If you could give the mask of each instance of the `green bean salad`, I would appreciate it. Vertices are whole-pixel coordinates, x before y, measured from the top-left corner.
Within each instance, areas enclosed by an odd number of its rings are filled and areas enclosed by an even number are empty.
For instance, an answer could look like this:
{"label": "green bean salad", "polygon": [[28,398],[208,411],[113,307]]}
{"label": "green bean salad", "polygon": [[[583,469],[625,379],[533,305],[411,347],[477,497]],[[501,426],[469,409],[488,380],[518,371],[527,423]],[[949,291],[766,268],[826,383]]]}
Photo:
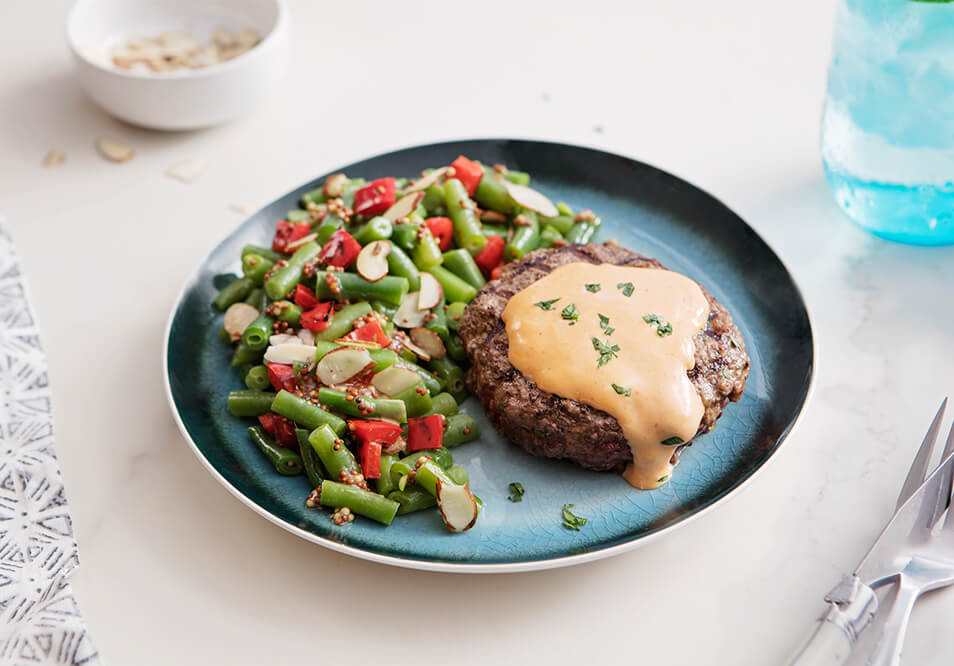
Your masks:
{"label": "green bean salad", "polygon": [[335,525],[344,525],[361,516],[388,526],[396,516],[437,507],[449,532],[463,532],[475,526],[482,505],[470,490],[467,471],[454,463],[450,449],[480,437],[478,423],[457,408],[467,395],[464,379],[467,356],[457,330],[465,308],[488,279],[495,279],[504,265],[538,248],[588,242],[601,222],[587,210],[577,214],[528,187],[530,175],[498,165],[488,167],[461,155],[448,166],[424,171],[415,179],[389,177],[368,181],[338,173],[302,196],[301,206],[277,223],[271,247],[246,245],[241,252],[242,275],[219,292],[214,305],[225,312],[220,337],[234,348],[231,365],[243,374],[246,389],[230,392],[227,406],[234,416],[256,420],[248,429],[249,438],[280,475],[305,475],[312,490],[303,500],[309,509],[329,508]]}

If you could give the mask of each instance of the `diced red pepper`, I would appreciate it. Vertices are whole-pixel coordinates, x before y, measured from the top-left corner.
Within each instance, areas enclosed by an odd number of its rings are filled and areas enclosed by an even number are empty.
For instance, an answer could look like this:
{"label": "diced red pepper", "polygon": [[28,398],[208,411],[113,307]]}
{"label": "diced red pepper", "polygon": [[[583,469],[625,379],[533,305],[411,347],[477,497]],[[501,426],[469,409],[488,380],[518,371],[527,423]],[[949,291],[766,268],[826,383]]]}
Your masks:
{"label": "diced red pepper", "polygon": [[375,180],[355,192],[354,197],[353,212],[364,217],[371,217],[383,213],[395,203],[396,197],[395,179],[390,177]]}
{"label": "diced red pepper", "polygon": [[410,452],[422,450],[442,448],[444,417],[440,414],[434,414],[429,416],[408,419],[407,424],[408,433],[407,442],[407,450]]}
{"label": "diced red pepper", "polygon": [[348,424],[349,430],[358,441],[362,443],[367,442],[376,442],[386,445],[394,444],[403,434],[400,426],[392,422],[377,420],[365,420],[349,419]]}
{"label": "diced red pepper", "polygon": [[446,217],[433,217],[425,220],[425,223],[437,241],[442,251],[446,251],[450,249],[453,241],[453,223],[451,219]]}
{"label": "diced red pepper", "polygon": [[367,323],[354,330],[345,336],[346,338],[361,341],[370,342],[374,342],[386,348],[390,343],[390,339],[384,332],[377,320],[372,320]]}
{"label": "diced red pepper", "polygon": [[500,275],[504,267],[503,262],[492,269],[490,276],[490,279],[493,280],[497,279]]}
{"label": "diced red pepper", "polygon": [[344,269],[348,267],[357,257],[361,250],[361,245],[346,231],[342,229],[337,229],[329,238],[322,248],[319,258],[322,262]]}
{"label": "diced red pepper", "polygon": [[301,327],[316,332],[324,331],[332,321],[334,315],[333,310],[333,302],[329,301],[327,302],[319,302],[317,306],[309,310],[302,313],[299,323]]}
{"label": "diced red pepper", "polygon": [[294,392],[296,387],[295,374],[293,367],[290,365],[274,363],[267,364],[268,376],[270,382],[276,391],[280,391],[283,389],[290,392]]}
{"label": "diced red pepper", "polygon": [[288,252],[287,246],[291,243],[307,235],[310,231],[310,226],[308,222],[293,223],[283,220],[278,222],[272,244],[272,249],[279,252]]}
{"label": "diced red pepper", "polygon": [[461,155],[450,165],[455,172],[453,177],[459,180],[464,186],[467,191],[469,196],[473,196],[478,186],[483,175],[483,170],[479,164]]}
{"label": "diced red pepper", "polygon": [[319,304],[319,302],[314,293],[310,288],[300,283],[297,283],[293,298],[294,303],[303,309],[307,310],[312,308]]}
{"label": "diced red pepper", "polygon": [[366,479],[375,479],[380,478],[381,470],[381,455],[382,447],[381,443],[369,441],[363,444],[360,449],[359,454],[362,473]]}
{"label": "diced red pepper", "polygon": [[474,258],[475,262],[481,270],[485,277],[489,276],[497,265],[501,263],[505,246],[505,242],[503,238],[499,236],[489,236],[484,246]]}
{"label": "diced red pepper", "polygon": [[279,445],[290,448],[297,448],[298,442],[294,426],[289,420],[282,416],[271,413],[259,415],[258,420],[267,433],[272,436]]}

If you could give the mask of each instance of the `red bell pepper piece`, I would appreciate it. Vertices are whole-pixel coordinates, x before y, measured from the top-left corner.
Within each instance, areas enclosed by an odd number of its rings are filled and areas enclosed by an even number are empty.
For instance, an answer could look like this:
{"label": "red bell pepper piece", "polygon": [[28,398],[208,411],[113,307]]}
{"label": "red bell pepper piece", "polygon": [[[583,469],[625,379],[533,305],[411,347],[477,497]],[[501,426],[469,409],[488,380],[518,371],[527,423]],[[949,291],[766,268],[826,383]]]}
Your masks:
{"label": "red bell pepper piece", "polygon": [[362,420],[352,419],[347,421],[349,430],[358,441],[362,443],[367,442],[377,442],[384,445],[394,444],[403,434],[400,426],[392,422],[377,420]]}
{"label": "red bell pepper piece", "polygon": [[330,301],[326,302],[319,302],[317,306],[310,310],[303,312],[299,322],[301,327],[315,332],[319,332],[324,330],[328,327],[334,316],[333,309],[333,302]]}
{"label": "red bell pepper piece", "polygon": [[290,365],[274,363],[266,364],[268,371],[268,377],[270,382],[276,391],[280,391],[283,389],[290,392],[294,392],[296,387],[295,374],[293,367]]}
{"label": "red bell pepper piece", "polygon": [[366,479],[375,479],[380,478],[381,470],[381,456],[382,446],[380,442],[369,442],[362,444],[359,453],[360,462],[362,473]]}
{"label": "red bell pepper piece", "polygon": [[383,347],[387,347],[390,343],[390,339],[384,332],[377,320],[372,320],[367,323],[354,330],[344,337],[354,340],[377,343]]}
{"label": "red bell pepper piece", "polygon": [[499,236],[489,236],[484,246],[474,258],[475,262],[481,270],[486,278],[497,265],[501,263],[505,246],[505,242],[503,238]]}
{"label": "red bell pepper piece", "polygon": [[310,226],[308,222],[293,223],[283,220],[278,222],[272,244],[272,249],[279,252],[288,252],[287,246],[291,243],[307,235],[310,231]]}
{"label": "red bell pepper piece", "polygon": [[272,436],[279,445],[290,448],[297,448],[298,442],[294,426],[289,420],[282,416],[271,413],[259,415],[258,420],[267,433]]}
{"label": "red bell pepper piece", "polygon": [[444,417],[440,414],[435,414],[428,416],[408,419],[407,426],[408,431],[407,444],[407,450],[411,452],[420,450],[441,448],[443,435]]}
{"label": "red bell pepper piece", "polygon": [[501,263],[492,269],[490,276],[490,279],[494,280],[499,277],[504,267],[504,263]]}
{"label": "red bell pepper piece", "polygon": [[375,180],[355,192],[353,210],[354,214],[370,217],[383,213],[395,203],[396,197],[395,179],[390,177]]}
{"label": "red bell pepper piece", "polygon": [[451,219],[446,217],[433,217],[425,220],[425,223],[437,241],[442,251],[446,251],[450,249],[453,241],[453,223]]}
{"label": "red bell pepper piece", "polygon": [[322,248],[319,258],[322,262],[344,269],[348,267],[357,257],[361,250],[361,245],[346,231],[342,229],[338,229],[330,236],[328,240]]}
{"label": "red bell pepper piece", "polygon": [[480,165],[462,155],[461,155],[449,165],[454,169],[454,173],[453,177],[459,180],[464,186],[467,191],[469,196],[473,196],[478,186],[483,175],[483,171]]}
{"label": "red bell pepper piece", "polygon": [[312,308],[319,304],[319,302],[314,293],[310,288],[300,283],[295,286],[296,287],[293,298],[295,304],[305,310],[311,309]]}

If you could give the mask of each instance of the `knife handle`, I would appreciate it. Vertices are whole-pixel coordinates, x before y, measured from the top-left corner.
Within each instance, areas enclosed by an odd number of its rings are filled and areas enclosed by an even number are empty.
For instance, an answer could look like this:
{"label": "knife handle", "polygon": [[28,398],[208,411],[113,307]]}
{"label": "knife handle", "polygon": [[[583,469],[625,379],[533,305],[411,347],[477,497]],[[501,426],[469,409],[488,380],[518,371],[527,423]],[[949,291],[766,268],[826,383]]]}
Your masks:
{"label": "knife handle", "polygon": [[793,655],[785,662],[785,666],[840,666],[844,664],[851,652],[852,642],[842,629],[823,617],[818,620],[812,630]]}

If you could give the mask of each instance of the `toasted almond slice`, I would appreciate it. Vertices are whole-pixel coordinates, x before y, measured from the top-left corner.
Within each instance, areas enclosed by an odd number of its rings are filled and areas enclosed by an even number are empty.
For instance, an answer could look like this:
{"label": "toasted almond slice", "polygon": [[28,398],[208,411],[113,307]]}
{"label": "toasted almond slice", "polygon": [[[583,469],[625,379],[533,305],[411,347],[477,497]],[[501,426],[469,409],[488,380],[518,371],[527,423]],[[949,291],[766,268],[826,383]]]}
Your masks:
{"label": "toasted almond slice", "polygon": [[394,443],[382,447],[382,455],[395,455],[405,450],[406,446],[406,440],[402,437],[398,437]]}
{"label": "toasted almond slice", "polygon": [[387,240],[379,240],[370,243],[361,250],[356,261],[356,269],[359,275],[366,280],[371,282],[375,282],[385,277],[388,273],[388,262],[387,258],[391,250],[391,243]]}
{"label": "toasted almond slice", "polygon": [[555,217],[560,213],[549,199],[539,192],[528,187],[504,181],[505,186],[512,199],[518,204],[523,207],[538,213],[546,217]]}
{"label": "toasted almond slice", "polygon": [[492,223],[507,223],[507,216],[496,211],[488,210],[483,210],[480,214],[480,221]]}
{"label": "toasted almond slice", "polygon": [[170,167],[166,172],[167,175],[184,183],[189,183],[195,180],[204,171],[204,163],[197,159],[191,159]]}
{"label": "toasted almond slice", "polygon": [[274,334],[269,337],[269,344],[273,346],[289,343],[296,343],[300,342],[299,338],[295,335],[284,333]]}
{"label": "toasted almond slice", "polygon": [[57,149],[52,149],[46,155],[42,163],[43,167],[49,168],[58,166],[65,161],[66,155],[64,151]]}
{"label": "toasted almond slice", "polygon": [[121,142],[111,139],[105,138],[101,138],[96,141],[97,151],[106,159],[113,162],[120,163],[125,162],[133,158],[135,152],[130,148]]}
{"label": "toasted almond slice", "polygon": [[436,183],[445,175],[449,167],[441,167],[412,182],[412,184],[403,191],[407,194],[424,190]]}
{"label": "toasted almond slice", "polygon": [[431,360],[430,354],[424,349],[415,344],[409,337],[405,336],[401,341],[401,345],[406,348],[419,357],[420,360],[427,361]]}
{"label": "toasted almond slice", "polygon": [[443,296],[443,290],[441,284],[431,273],[425,272],[420,273],[420,289],[419,298],[417,306],[419,310],[426,311],[430,310],[439,304]]}
{"label": "toasted almond slice", "polygon": [[354,346],[352,347],[361,348],[369,350],[377,350],[383,348],[379,343],[372,341],[359,340],[345,337],[336,339],[333,342],[340,344]]}
{"label": "toasted almond slice", "polygon": [[315,341],[315,337],[314,332],[308,329],[300,329],[297,334],[298,339],[305,345],[313,346]]}
{"label": "toasted almond slice", "polygon": [[386,211],[381,215],[393,223],[398,219],[406,217],[412,213],[420,202],[424,195],[422,192],[416,192],[405,195],[401,198]]}
{"label": "toasted almond slice", "polygon": [[193,69],[210,66],[218,63],[220,59],[220,52],[219,47],[214,44],[210,44],[203,47],[190,54],[188,61],[188,65]]}
{"label": "toasted almond slice", "polygon": [[476,523],[479,513],[478,505],[468,485],[459,486],[454,484],[445,484],[437,478],[435,490],[439,511],[447,529],[452,532],[463,532],[472,528]]}
{"label": "toasted almond slice", "polygon": [[374,367],[375,363],[371,358],[367,350],[353,347],[339,347],[325,354],[319,361],[316,368],[316,374],[322,383],[331,386],[343,383]]}
{"label": "toasted almond slice", "polygon": [[286,246],[286,250],[292,251],[312,241],[316,240],[318,236],[316,232],[314,232],[292,242],[289,242]]}
{"label": "toasted almond slice", "polygon": [[377,390],[389,396],[393,396],[403,391],[416,385],[421,379],[418,373],[408,368],[393,365],[375,374],[371,383]]}
{"label": "toasted almond slice", "polygon": [[249,215],[257,210],[257,204],[250,201],[240,201],[238,202],[234,202],[230,205],[230,209],[242,215]]}
{"label": "toasted almond slice", "polygon": [[224,48],[229,47],[238,42],[234,34],[229,30],[219,27],[212,32],[212,39],[215,45]]}
{"label": "toasted almond slice", "polygon": [[393,323],[397,326],[403,328],[411,328],[424,325],[429,311],[419,309],[419,298],[420,292],[410,292],[405,297],[400,306],[392,318]]}
{"label": "toasted almond slice", "polygon": [[230,339],[234,342],[241,339],[242,334],[249,324],[259,316],[259,311],[251,305],[243,302],[233,303],[225,312],[223,326],[229,335]]}
{"label": "toasted almond slice", "polygon": [[265,353],[264,360],[270,363],[276,363],[290,365],[296,363],[310,363],[314,361],[316,353],[316,347],[304,345],[297,341],[286,342],[282,344],[269,346]]}
{"label": "toasted almond slice", "polygon": [[238,31],[236,38],[237,43],[246,50],[252,48],[262,40],[258,32],[249,28],[243,28]]}
{"label": "toasted almond slice", "polygon": [[446,349],[443,342],[436,332],[423,327],[416,327],[409,330],[409,335],[413,343],[425,351],[433,359],[439,360],[446,356]]}
{"label": "toasted almond slice", "polygon": [[327,177],[323,185],[322,190],[325,197],[329,199],[342,196],[344,192],[344,188],[348,181],[348,179],[346,175],[342,173],[336,173]]}

